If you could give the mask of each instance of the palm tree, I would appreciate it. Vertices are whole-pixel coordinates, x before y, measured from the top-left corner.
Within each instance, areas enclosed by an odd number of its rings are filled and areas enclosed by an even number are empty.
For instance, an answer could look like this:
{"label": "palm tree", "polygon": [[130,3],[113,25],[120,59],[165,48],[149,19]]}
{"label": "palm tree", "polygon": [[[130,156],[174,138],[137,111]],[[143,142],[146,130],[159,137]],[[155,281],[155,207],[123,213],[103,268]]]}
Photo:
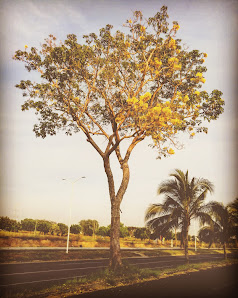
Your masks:
{"label": "palm tree", "polygon": [[189,179],[188,175],[188,171],[185,173],[177,168],[170,176],[174,178],[165,181],[160,184],[158,188],[158,195],[162,194],[165,196],[162,204],[154,204],[150,205],[146,212],[145,218],[146,224],[151,230],[163,233],[178,227],[181,231],[184,242],[185,258],[187,263],[189,262],[188,251],[188,233],[191,220],[198,217],[202,223],[207,222],[210,218],[206,211],[206,206],[204,201],[208,192],[213,192],[213,184],[206,179],[201,178],[199,179],[195,178]]}
{"label": "palm tree", "polygon": [[226,248],[228,243],[231,236],[237,236],[238,212],[238,200],[237,198],[234,202],[226,206],[225,206],[221,203],[214,201],[211,202],[207,205],[207,209],[210,213],[212,217],[212,222],[207,226],[203,228],[204,230],[209,231],[211,236],[215,239],[217,239],[221,241],[223,245],[224,255],[224,259],[227,259],[227,255]]}
{"label": "palm tree", "polygon": [[208,223],[209,225],[202,227],[199,231],[198,237],[200,240],[201,241],[208,243],[209,243],[209,249],[213,243],[215,243],[219,242],[218,232],[218,228],[216,224],[215,226],[214,223],[212,221]]}

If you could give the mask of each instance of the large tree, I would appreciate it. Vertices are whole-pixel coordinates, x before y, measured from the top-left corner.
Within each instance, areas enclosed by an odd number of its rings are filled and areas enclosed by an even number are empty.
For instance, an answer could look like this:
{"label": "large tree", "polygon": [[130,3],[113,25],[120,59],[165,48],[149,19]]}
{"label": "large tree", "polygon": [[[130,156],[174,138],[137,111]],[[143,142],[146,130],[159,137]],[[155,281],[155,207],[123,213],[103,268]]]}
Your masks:
{"label": "large tree", "polygon": [[29,231],[34,231],[36,226],[36,220],[32,219],[24,218],[26,219],[22,220],[21,221],[22,230]]}
{"label": "large tree", "polygon": [[163,234],[174,229],[176,227],[180,228],[182,238],[184,242],[185,258],[187,262],[189,261],[188,250],[188,233],[192,218],[193,219],[199,218],[202,223],[206,222],[211,219],[208,213],[206,204],[204,203],[207,193],[213,191],[213,186],[211,182],[206,179],[200,178],[201,179],[194,178],[190,179],[188,175],[188,171],[185,173],[177,168],[174,173],[170,174],[171,178],[161,183],[158,188],[158,194],[164,195],[164,199],[163,203],[153,204],[149,206],[146,212],[145,219],[147,225],[152,231]]}
{"label": "large tree", "polygon": [[90,219],[86,220],[81,220],[79,223],[81,227],[82,232],[85,236],[86,235],[90,236],[95,235],[95,234],[99,227],[99,224],[97,220],[93,220]]}
{"label": "large tree", "polygon": [[5,217],[1,216],[0,219],[0,229],[7,231],[17,232],[19,232],[17,231],[21,229],[21,224],[15,220],[8,218],[10,217]]}
{"label": "large tree", "polygon": [[[34,77],[35,82],[28,80],[23,80],[16,86],[23,90],[23,96],[27,99],[22,106],[22,110],[35,109],[39,117],[39,121],[34,127],[35,136],[44,138],[48,135],[55,135],[57,131],[63,129],[69,135],[80,130],[102,159],[105,172],[107,177],[111,204],[111,213],[110,264],[112,268],[117,268],[121,263],[119,236],[120,224],[120,205],[128,186],[130,175],[128,161],[135,146],[147,137],[152,138],[152,145],[158,149],[159,156],[166,156],[174,153],[174,149],[180,147],[174,137],[180,132],[188,132],[191,137],[200,132],[207,132],[207,128],[201,125],[203,120],[215,120],[222,112],[224,102],[221,98],[222,93],[216,89],[209,94],[200,88],[205,81],[204,75],[207,69],[203,64],[207,54],[183,46],[181,40],[176,38],[176,33],[179,28],[178,22],[173,22],[171,27],[167,21],[167,7],[163,6],[160,11],[154,17],[144,18],[140,11],[135,11],[132,18],[126,21],[124,25],[124,32],[113,30],[113,26],[107,25],[99,31],[98,35],[94,33],[84,36],[85,43],[80,44],[75,35],[70,34],[64,42],[57,42],[56,37],[50,35],[42,45],[40,49],[34,47],[16,51],[14,59],[23,62],[28,71],[38,72],[39,78]],[[122,172],[122,178],[118,189],[115,188],[113,172],[110,163],[111,154],[115,154]],[[123,143],[125,152],[121,147]]]}

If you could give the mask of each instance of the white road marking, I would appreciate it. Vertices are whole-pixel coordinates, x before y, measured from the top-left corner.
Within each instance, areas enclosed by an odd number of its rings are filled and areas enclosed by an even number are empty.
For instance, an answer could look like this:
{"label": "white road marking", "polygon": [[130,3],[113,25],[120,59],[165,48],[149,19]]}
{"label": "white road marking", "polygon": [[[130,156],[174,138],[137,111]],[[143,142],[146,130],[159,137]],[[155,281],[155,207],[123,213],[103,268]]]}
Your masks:
{"label": "white road marking", "polygon": [[16,273],[6,274],[1,274],[0,276],[4,276],[19,275],[30,274],[47,273],[51,272],[68,271],[80,270],[93,269],[101,268],[105,268],[108,266],[99,266],[95,267],[90,267],[80,268],[82,267],[78,268],[63,269],[51,270],[42,271],[28,272]]}
{"label": "white road marking", "polygon": [[[82,267],[76,268],[64,269],[46,270],[42,271],[26,272],[17,273],[1,274],[0,276],[6,276],[19,275],[30,274],[47,273],[51,272],[68,271],[81,270],[92,269],[101,268],[105,268],[108,266],[97,266],[95,267],[90,267],[80,268]],[[171,260],[163,261],[160,260],[156,261],[135,263],[137,264],[130,264],[135,266],[137,265],[152,264],[162,263],[166,263],[171,262]],[[214,259],[219,259],[222,257],[214,257],[210,258],[207,256],[195,258],[192,256],[190,256],[190,260],[196,260],[208,258],[209,260]],[[183,262],[183,260],[177,260],[177,262]],[[78,264],[82,264],[84,263],[80,263]],[[85,261],[84,265],[86,263]],[[71,265],[73,264],[68,264]],[[97,263],[96,261],[95,263]]]}
{"label": "white road marking", "polygon": [[43,280],[35,281],[20,283],[10,284],[4,285],[0,285],[0,287],[5,287],[10,286],[21,285],[28,284],[37,283],[44,282],[53,281],[64,280],[68,280],[76,278],[86,277],[88,275],[82,275],[80,276],[76,276],[64,278],[57,279]]}

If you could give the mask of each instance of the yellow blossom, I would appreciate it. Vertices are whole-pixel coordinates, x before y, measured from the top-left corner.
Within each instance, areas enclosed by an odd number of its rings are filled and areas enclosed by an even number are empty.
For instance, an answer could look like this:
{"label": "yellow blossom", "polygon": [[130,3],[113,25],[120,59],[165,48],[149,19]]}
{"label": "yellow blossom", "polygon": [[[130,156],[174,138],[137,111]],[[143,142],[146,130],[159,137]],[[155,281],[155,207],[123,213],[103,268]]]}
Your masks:
{"label": "yellow blossom", "polygon": [[148,104],[146,103],[144,103],[142,107],[144,110],[148,109]]}
{"label": "yellow blossom", "polygon": [[129,58],[131,57],[129,52],[126,52],[126,57]]}
{"label": "yellow blossom", "polygon": [[142,25],[140,29],[142,33],[143,32],[145,31],[145,27],[143,26]]}
{"label": "yellow blossom", "polygon": [[27,47],[29,46],[25,45],[25,49],[29,48]]}
{"label": "yellow blossom", "polygon": [[196,90],[194,93],[194,94],[199,95],[200,95],[200,92]]}
{"label": "yellow blossom", "polygon": [[202,78],[203,74],[199,72],[196,74],[197,77]]}
{"label": "yellow blossom", "polygon": [[132,20],[130,18],[128,22],[131,23],[132,23]]}
{"label": "yellow blossom", "polygon": [[194,136],[195,135],[194,131],[192,134],[191,132],[191,136]]}
{"label": "yellow blossom", "polygon": [[172,112],[170,108],[168,107],[164,108],[163,107],[162,111],[166,116],[171,115]]}
{"label": "yellow blossom", "polygon": [[168,47],[175,49],[176,47],[176,43],[174,39],[172,37],[168,44]]}
{"label": "yellow blossom", "polygon": [[129,105],[135,104],[139,101],[134,97],[133,98],[129,98],[128,97],[127,102]]}
{"label": "yellow blossom", "polygon": [[157,67],[160,67],[162,64],[162,62],[157,59],[159,58],[155,57],[154,61]]}
{"label": "yellow blossom", "polygon": [[188,95],[185,95],[184,99],[184,103],[185,102],[189,101],[189,99]]}
{"label": "yellow blossom", "polygon": [[168,153],[172,155],[173,154],[175,153],[173,149],[171,147],[168,151]]}
{"label": "yellow blossom", "polygon": [[173,68],[176,70],[181,70],[182,65],[180,64],[175,64]]}
{"label": "yellow blossom", "polygon": [[205,58],[208,56],[205,52],[204,55]]}
{"label": "yellow blossom", "polygon": [[140,100],[144,101],[142,102],[148,102],[146,101],[150,100],[151,96],[151,93],[150,92],[146,92],[145,94],[140,96]]}
{"label": "yellow blossom", "polygon": [[173,58],[169,58],[168,61],[169,64],[173,64],[178,63],[179,60],[175,57],[171,57]]}
{"label": "yellow blossom", "polygon": [[179,119],[172,119],[171,122],[172,124],[177,125],[181,124],[182,121]]}
{"label": "yellow blossom", "polygon": [[120,116],[117,116],[115,120],[117,124],[118,123],[119,123],[121,119]]}
{"label": "yellow blossom", "polygon": [[181,27],[178,25],[174,24],[173,28],[176,30],[177,30]]}
{"label": "yellow blossom", "polygon": [[161,107],[159,106],[155,106],[157,107],[154,107],[152,112],[156,112],[154,113],[159,114],[161,111]]}
{"label": "yellow blossom", "polygon": [[205,78],[201,78],[201,82],[205,83],[206,81],[206,79]]}

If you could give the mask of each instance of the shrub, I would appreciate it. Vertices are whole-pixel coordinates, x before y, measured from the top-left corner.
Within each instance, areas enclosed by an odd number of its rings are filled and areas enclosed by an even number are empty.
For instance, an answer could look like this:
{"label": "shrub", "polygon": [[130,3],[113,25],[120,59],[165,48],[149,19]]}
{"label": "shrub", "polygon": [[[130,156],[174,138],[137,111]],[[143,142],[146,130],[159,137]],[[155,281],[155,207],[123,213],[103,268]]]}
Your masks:
{"label": "shrub", "polygon": [[75,234],[80,234],[81,230],[81,229],[80,225],[74,224],[75,225],[71,225],[70,229],[70,233]]}
{"label": "shrub", "polygon": [[36,220],[25,218],[25,219],[21,221],[21,225],[23,230],[28,231],[34,231],[36,226]]}
{"label": "shrub", "polygon": [[17,232],[17,231],[21,229],[21,224],[15,220],[13,220],[8,217],[0,217],[0,229],[7,231]]}
{"label": "shrub", "polygon": [[61,236],[66,235],[68,232],[68,226],[63,223],[58,223],[59,228],[60,230]]}

